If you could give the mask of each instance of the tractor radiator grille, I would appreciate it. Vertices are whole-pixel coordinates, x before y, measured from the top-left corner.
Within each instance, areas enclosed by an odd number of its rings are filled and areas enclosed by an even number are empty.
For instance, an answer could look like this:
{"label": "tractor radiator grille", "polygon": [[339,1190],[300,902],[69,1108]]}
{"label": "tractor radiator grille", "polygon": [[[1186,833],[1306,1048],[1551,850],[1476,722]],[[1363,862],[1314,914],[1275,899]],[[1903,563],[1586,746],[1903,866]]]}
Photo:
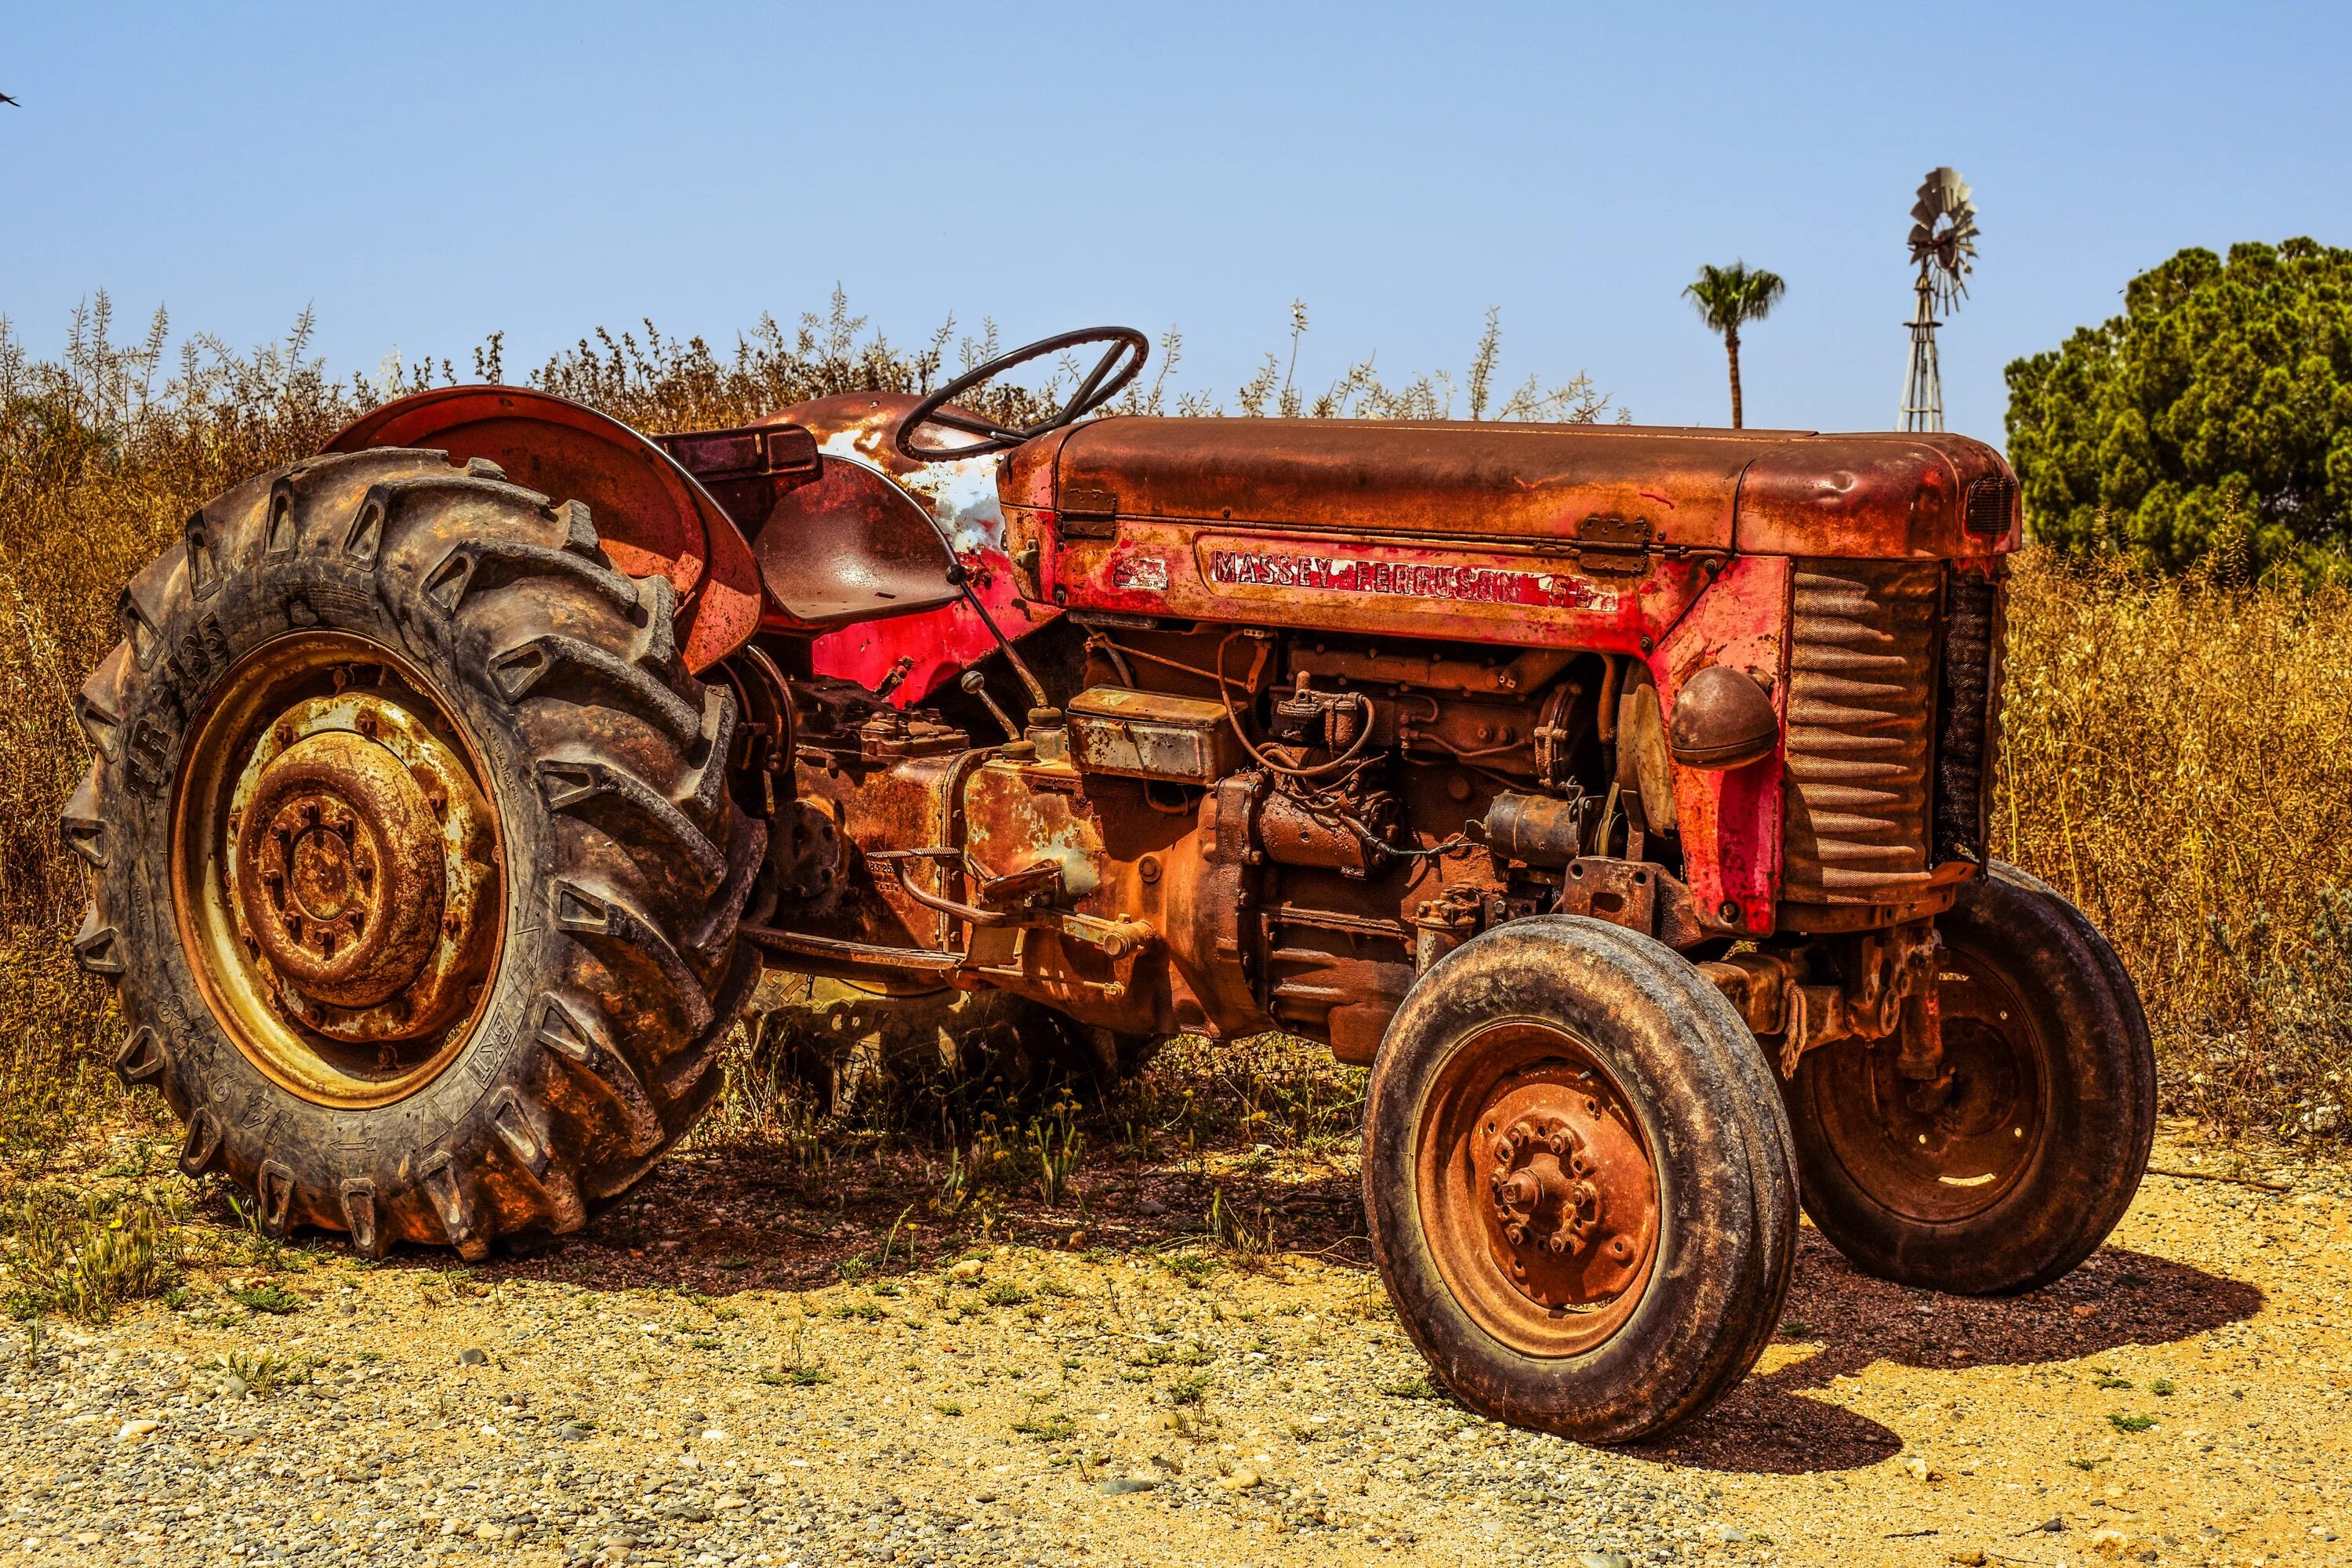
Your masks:
{"label": "tractor radiator grille", "polygon": [[1936,857],[1938,862],[1958,859],[1982,863],[1998,736],[1998,700],[2003,637],[2001,585],[1996,575],[1954,571],[1947,597],[1940,669],[1934,819]]}
{"label": "tractor radiator grille", "polygon": [[1807,560],[1795,563],[1784,777],[1783,897],[1806,903],[1883,903],[1915,898],[1928,883],[1930,747],[1937,665],[1935,642],[1944,574],[1941,563]]}

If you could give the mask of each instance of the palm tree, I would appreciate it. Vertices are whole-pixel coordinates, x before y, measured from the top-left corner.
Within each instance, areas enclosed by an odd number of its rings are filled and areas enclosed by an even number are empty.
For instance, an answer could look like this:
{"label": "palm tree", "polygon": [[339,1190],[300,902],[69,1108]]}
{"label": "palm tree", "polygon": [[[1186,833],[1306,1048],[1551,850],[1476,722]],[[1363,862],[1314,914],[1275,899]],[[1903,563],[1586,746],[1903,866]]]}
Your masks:
{"label": "palm tree", "polygon": [[1742,260],[1726,268],[1703,264],[1696,279],[1682,291],[1692,300],[1707,325],[1724,337],[1728,360],[1732,426],[1738,429],[1744,424],[1739,364],[1739,329],[1745,323],[1763,320],[1785,294],[1785,281],[1771,271],[1748,268]]}

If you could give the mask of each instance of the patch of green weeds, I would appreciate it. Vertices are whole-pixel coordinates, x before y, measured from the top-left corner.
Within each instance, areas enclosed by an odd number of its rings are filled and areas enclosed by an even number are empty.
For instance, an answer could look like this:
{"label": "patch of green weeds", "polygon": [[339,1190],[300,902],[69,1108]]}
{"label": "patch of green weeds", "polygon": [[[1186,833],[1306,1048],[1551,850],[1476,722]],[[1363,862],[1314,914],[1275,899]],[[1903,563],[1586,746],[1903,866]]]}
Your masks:
{"label": "patch of green weeds", "polygon": [[11,1287],[4,1301],[8,1315],[25,1321],[49,1311],[90,1324],[106,1322],[119,1303],[159,1295],[178,1282],[182,1249],[163,1209],[146,1198],[97,1191],[76,1193],[60,1187],[26,1190],[0,1209],[0,1261],[7,1262]]}
{"label": "patch of green weeds", "polygon": [[226,1296],[248,1311],[259,1315],[283,1316],[300,1311],[307,1303],[303,1298],[274,1283],[228,1290]]}
{"label": "patch of green weeds", "polygon": [[1188,1286],[1197,1289],[1204,1285],[1216,1274],[1219,1266],[1216,1258],[1198,1250],[1189,1248],[1162,1256],[1159,1260],[1161,1268]]}
{"label": "patch of green weeds", "polygon": [[224,1384],[233,1388],[239,1385],[254,1397],[268,1397],[280,1389],[310,1384],[314,1363],[310,1358],[285,1355],[272,1350],[237,1350],[229,1352],[226,1356],[200,1363],[198,1370],[222,1373]]}
{"label": "patch of green weeds", "polygon": [[1170,1404],[1181,1406],[1192,1406],[1202,1404],[1212,1383],[1211,1375],[1204,1372],[1195,1372],[1180,1377],[1167,1386],[1164,1393]]}

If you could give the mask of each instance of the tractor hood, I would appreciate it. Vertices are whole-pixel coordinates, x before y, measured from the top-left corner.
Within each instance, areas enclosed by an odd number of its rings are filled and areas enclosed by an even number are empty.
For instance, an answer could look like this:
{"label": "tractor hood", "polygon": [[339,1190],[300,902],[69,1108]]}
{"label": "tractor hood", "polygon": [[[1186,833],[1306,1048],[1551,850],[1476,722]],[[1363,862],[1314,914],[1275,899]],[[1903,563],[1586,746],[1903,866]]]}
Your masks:
{"label": "tractor hood", "polygon": [[[1057,514],[1068,533],[1108,528],[1122,519],[1421,538],[1465,536],[1523,544],[1574,539],[1593,520],[1616,520],[1667,548],[1862,556],[1953,556],[1990,553],[2013,543],[2013,483],[1994,450],[1961,437],[1455,422],[1112,417],[1084,423],[1026,446],[1007,458],[1001,488],[1006,505]],[[1993,535],[1963,530],[1961,500],[1978,478],[2008,480]]]}

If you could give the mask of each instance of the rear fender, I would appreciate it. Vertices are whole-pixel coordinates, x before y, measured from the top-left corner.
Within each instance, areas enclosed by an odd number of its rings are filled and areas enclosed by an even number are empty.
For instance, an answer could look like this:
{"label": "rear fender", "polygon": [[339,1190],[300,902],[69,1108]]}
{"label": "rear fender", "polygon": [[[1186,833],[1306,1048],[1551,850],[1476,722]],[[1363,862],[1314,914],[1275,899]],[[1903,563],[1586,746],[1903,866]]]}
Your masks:
{"label": "rear fender", "polygon": [[435,389],[388,403],[345,427],[322,450],[346,452],[385,447],[439,448],[459,461],[479,458],[496,463],[512,481],[559,500],[578,500],[589,507],[602,546],[616,568],[634,576],[667,576],[678,596],[677,638],[687,667],[698,674],[749,641],[761,624],[763,597],[760,568],[742,532],[705,487],[658,445],[624,424],[567,399],[525,388],[484,385]]}

